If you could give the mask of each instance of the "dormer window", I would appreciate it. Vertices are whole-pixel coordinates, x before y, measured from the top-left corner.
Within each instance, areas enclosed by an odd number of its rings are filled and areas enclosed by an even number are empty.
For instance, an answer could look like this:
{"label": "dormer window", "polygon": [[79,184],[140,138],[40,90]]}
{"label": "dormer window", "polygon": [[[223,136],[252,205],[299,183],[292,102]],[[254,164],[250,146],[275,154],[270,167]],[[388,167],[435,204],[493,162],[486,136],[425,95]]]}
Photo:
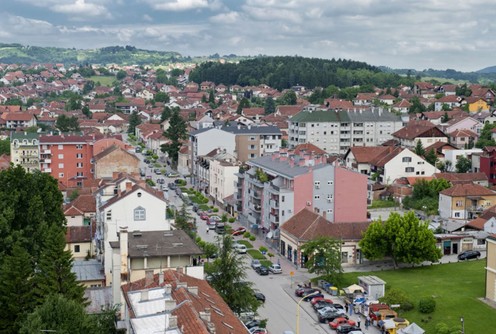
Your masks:
{"label": "dormer window", "polygon": [[141,221],[146,220],[146,209],[140,206],[134,209],[134,220],[137,221]]}

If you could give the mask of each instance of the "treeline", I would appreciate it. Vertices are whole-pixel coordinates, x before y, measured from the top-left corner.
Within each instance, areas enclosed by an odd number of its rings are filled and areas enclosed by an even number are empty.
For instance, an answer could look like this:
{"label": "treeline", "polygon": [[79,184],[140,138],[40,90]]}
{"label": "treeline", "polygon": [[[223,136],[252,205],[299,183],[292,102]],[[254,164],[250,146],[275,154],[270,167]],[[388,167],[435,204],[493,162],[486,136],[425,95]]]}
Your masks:
{"label": "treeline", "polygon": [[276,89],[281,90],[297,85],[301,85],[311,89],[315,87],[326,87],[333,85],[341,88],[355,86],[371,85],[382,88],[391,87],[401,84],[412,84],[413,80],[394,73],[386,73],[375,67],[362,62],[342,59],[334,59],[328,60],[324,59],[297,57],[261,57],[242,61],[236,64],[230,63],[208,62],[202,64],[190,74],[190,80],[199,83],[203,81],[211,81],[217,84],[234,85],[244,86],[266,84]]}
{"label": "treeline", "polygon": [[394,69],[387,67],[379,67],[382,71],[390,73],[395,73],[404,76],[411,76],[416,77],[416,81],[421,77],[433,77],[438,79],[436,80],[445,79],[447,83],[451,80],[455,80],[466,81],[472,83],[488,83],[496,80],[496,73],[489,68],[476,72],[462,72],[452,69],[440,70],[436,70],[431,68],[420,71],[412,69]]}

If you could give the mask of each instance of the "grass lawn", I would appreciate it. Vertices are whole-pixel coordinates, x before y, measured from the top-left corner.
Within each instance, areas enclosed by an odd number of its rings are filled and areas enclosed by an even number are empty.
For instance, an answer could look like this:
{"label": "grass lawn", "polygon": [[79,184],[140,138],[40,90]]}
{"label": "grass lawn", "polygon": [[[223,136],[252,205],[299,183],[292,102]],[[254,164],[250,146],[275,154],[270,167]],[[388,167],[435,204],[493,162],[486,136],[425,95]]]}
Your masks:
{"label": "grass lawn", "polygon": [[115,76],[92,76],[87,79],[94,81],[96,84],[96,82],[100,82],[102,86],[112,87],[112,83],[117,80]]}
{"label": "grass lawn", "polygon": [[247,252],[253,259],[266,260],[266,257],[260,253],[260,251],[253,249],[248,249]]}
{"label": "grass lawn", "polygon": [[261,261],[261,265],[268,267],[270,267],[272,264],[272,262],[268,260],[261,260],[260,263]]}
{"label": "grass lawn", "polygon": [[252,249],[253,247],[253,246],[249,241],[245,240],[238,240],[237,243],[245,245],[248,249]]}
{"label": "grass lawn", "polygon": [[[425,267],[375,272],[348,273],[344,274],[346,286],[357,282],[357,276],[368,275],[375,275],[386,281],[386,289],[393,287],[405,291],[415,306],[414,310],[407,312],[400,312],[400,316],[416,323],[429,333],[435,333],[435,326],[439,323],[445,323],[451,328],[461,328],[460,316],[464,316],[466,333],[484,333],[495,326],[496,310],[477,299],[485,295],[485,268],[486,260],[482,260],[436,265]],[[422,314],[417,311],[419,298],[433,296],[436,301],[436,310],[431,314]]]}

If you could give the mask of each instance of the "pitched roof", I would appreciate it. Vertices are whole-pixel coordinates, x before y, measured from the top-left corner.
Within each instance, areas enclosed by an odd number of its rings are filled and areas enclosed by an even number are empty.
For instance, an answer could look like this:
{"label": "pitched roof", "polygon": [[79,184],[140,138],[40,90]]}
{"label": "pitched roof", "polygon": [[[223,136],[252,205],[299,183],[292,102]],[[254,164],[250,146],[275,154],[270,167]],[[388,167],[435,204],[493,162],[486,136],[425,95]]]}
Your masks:
{"label": "pitched roof", "polygon": [[94,196],[90,194],[81,194],[75,199],[73,201],[66,205],[65,210],[69,210],[69,209],[73,208],[82,213],[95,213],[96,211],[96,200]]}
{"label": "pitched roof", "polygon": [[128,233],[128,245],[129,243],[128,253],[130,258],[138,258],[171,255],[201,255],[203,252],[189,236],[182,230],[171,230],[169,231],[136,231]]}
{"label": "pitched roof", "polygon": [[337,238],[343,240],[360,240],[362,237],[362,233],[367,229],[371,222],[352,222],[340,223],[338,222],[332,223],[321,216],[307,209],[303,209],[284,223],[281,228],[283,232],[285,232],[295,237],[300,241],[307,241],[312,240],[320,236],[327,236]]}
{"label": "pitched roof", "polygon": [[456,184],[451,187],[440,192],[441,194],[452,197],[457,197],[478,196],[496,196],[496,192],[489,189],[483,186],[476,184],[470,183],[465,184]]}
{"label": "pitched roof", "polygon": [[[233,312],[218,293],[209,285],[207,281],[192,277],[173,270],[164,271],[164,282],[159,284],[159,274],[155,274],[150,284],[146,285],[147,281],[146,278],[121,286],[128,305],[129,303],[128,292],[136,291],[163,286],[171,284],[171,297],[178,304],[187,300],[191,302],[184,303],[183,306],[173,311],[173,314],[177,316],[178,327],[181,328],[183,333],[206,334],[211,333],[207,328],[207,322],[200,317],[200,312],[210,311],[211,322],[215,327],[215,334],[247,334],[248,330]],[[133,310],[131,308],[130,313],[131,318],[135,317]],[[197,293],[192,289],[187,288],[198,287]],[[184,287],[181,283],[185,283],[187,287]]]}
{"label": "pitched roof", "polygon": [[427,121],[417,120],[419,121],[411,121],[404,127],[397,131],[392,134],[393,137],[405,139],[412,140],[418,137],[433,137],[437,137],[446,136],[441,130],[437,129],[436,125],[432,124],[431,122]]}
{"label": "pitched roof", "polygon": [[383,146],[364,147],[354,146],[356,147],[351,147],[350,150],[354,157],[358,164],[359,163],[368,163],[375,159],[378,155],[382,154],[391,150],[391,147]]}
{"label": "pitched roof", "polygon": [[134,159],[138,161],[140,160],[138,157],[119,147],[115,145],[112,145],[94,156],[94,160],[97,161],[109,155],[114,152],[114,151],[119,150],[123,152]]}
{"label": "pitched roof", "polygon": [[86,226],[68,226],[66,230],[66,242],[68,243],[87,242],[91,242],[92,238],[92,230],[90,225]]}
{"label": "pitched roof", "polygon": [[468,183],[476,181],[487,181],[488,179],[487,175],[485,173],[481,172],[476,172],[478,173],[435,173],[433,176],[438,179],[442,178],[452,183],[452,184],[461,183]]}
{"label": "pitched roof", "polygon": [[311,143],[304,143],[298,145],[293,149],[295,154],[299,156],[300,152],[306,152],[310,153],[312,152],[315,154],[324,155],[328,153]]}

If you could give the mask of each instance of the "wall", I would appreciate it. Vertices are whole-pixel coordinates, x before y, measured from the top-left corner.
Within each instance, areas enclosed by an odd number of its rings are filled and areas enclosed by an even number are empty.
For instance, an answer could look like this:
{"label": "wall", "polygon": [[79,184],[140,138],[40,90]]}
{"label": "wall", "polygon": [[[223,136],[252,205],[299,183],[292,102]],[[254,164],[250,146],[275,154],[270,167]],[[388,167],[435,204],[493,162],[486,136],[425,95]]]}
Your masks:
{"label": "wall", "polygon": [[128,148],[126,144],[122,141],[116,138],[105,138],[95,142],[93,146],[93,155],[97,155],[99,153],[112,146],[117,146],[123,149],[123,150],[127,150]]}
{"label": "wall", "polygon": [[367,176],[362,174],[344,169],[339,167],[335,169],[335,176],[334,183],[335,187],[334,202],[334,222],[362,222],[367,221]]}
{"label": "wall", "polygon": [[133,155],[121,149],[118,149],[113,151],[105,156],[95,161],[95,178],[112,178],[113,172],[122,172],[132,174],[139,174],[139,159]]}
{"label": "wall", "polygon": [[241,161],[241,162],[245,162],[251,159],[255,158],[260,157],[261,152],[260,151],[260,135],[254,134],[248,135],[237,135],[235,141],[236,143],[237,159]]}
{"label": "wall", "polygon": [[[313,175],[312,170],[306,174],[300,175],[294,178],[294,206],[293,215],[299,212],[306,207],[312,209],[313,209]],[[310,205],[307,205],[307,202],[310,202]]]}
{"label": "wall", "polygon": [[491,301],[496,302],[496,241],[493,237],[487,238],[487,251],[486,280],[486,286],[485,297]]}

